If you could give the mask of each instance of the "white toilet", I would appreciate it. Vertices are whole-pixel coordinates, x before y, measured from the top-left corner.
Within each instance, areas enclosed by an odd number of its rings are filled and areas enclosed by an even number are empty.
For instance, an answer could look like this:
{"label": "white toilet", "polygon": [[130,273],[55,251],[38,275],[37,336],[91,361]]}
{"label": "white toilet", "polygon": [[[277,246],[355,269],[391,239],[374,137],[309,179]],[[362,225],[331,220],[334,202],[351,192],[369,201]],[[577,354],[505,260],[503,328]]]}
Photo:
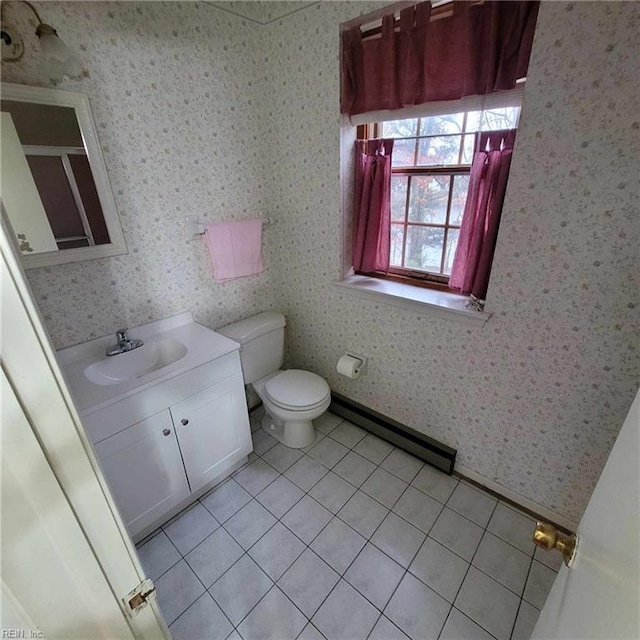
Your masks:
{"label": "white toilet", "polygon": [[311,444],[316,437],[312,421],[327,410],[331,402],[330,389],[326,381],[314,373],[298,369],[280,370],[284,359],[284,337],[285,317],[279,312],[267,311],[220,328],[217,332],[234,340],[242,345],[240,355],[245,384],[250,384],[262,401],[265,411],[262,428],[290,448],[302,448]]}

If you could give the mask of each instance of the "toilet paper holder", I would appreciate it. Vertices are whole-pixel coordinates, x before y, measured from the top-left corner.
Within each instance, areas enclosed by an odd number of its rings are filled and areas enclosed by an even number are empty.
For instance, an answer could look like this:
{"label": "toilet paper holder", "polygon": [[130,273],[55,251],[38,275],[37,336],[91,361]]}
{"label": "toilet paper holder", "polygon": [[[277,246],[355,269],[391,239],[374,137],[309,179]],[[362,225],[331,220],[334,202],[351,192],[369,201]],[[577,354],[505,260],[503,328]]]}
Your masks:
{"label": "toilet paper holder", "polygon": [[341,359],[346,356],[361,361],[357,368],[354,372],[356,377],[359,377],[367,373],[368,358],[356,352],[351,350],[347,350],[341,357]]}

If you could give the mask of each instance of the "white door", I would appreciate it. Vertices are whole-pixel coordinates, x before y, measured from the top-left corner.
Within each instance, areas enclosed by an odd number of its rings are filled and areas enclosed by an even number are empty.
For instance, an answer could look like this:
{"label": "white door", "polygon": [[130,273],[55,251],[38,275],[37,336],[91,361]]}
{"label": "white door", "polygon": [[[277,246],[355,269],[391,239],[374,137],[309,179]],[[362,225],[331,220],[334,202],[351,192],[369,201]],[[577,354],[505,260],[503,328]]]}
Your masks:
{"label": "white door", "polygon": [[[148,640],[171,637],[155,602],[132,615],[126,596],[143,581],[145,575],[91,447],[55,358],[55,354],[34,303],[3,214],[1,240],[2,313],[0,317],[2,369],[7,381],[3,386],[2,427],[3,488],[0,524],[2,530],[2,602],[10,604],[9,610],[3,609],[0,626],[6,638],[14,627],[41,630],[46,638],[136,638]],[[11,563],[19,557],[19,567]],[[18,637],[39,637],[25,634]]]}
{"label": "white door", "polygon": [[633,640],[640,638],[640,395],[639,391],[622,428],[578,528],[579,541],[577,553],[572,569],[562,566],[532,634],[532,639],[539,640],[569,639],[574,640],[598,639]]}
{"label": "white door", "polygon": [[2,178],[0,196],[14,231],[26,252],[42,252],[57,251],[58,247],[27,160],[10,112],[2,112],[0,131],[0,167]]}
{"label": "white door", "polygon": [[102,468],[131,536],[135,535],[189,496],[189,487],[169,411],[165,410],[147,419],[143,420],[100,442],[94,447]]}
{"label": "white door", "polygon": [[134,635],[122,615],[120,607],[52,471],[10,384],[2,370],[2,398],[3,402],[1,495],[2,501],[2,577],[4,590],[9,591],[25,611],[40,610],[32,620],[36,627],[28,630],[24,637],[37,637],[40,631],[47,638],[83,639],[94,638],[112,638],[133,639]]}
{"label": "white door", "polygon": [[237,375],[194,395],[170,408],[192,493],[214,480],[251,451],[250,429],[246,409],[242,376]]}

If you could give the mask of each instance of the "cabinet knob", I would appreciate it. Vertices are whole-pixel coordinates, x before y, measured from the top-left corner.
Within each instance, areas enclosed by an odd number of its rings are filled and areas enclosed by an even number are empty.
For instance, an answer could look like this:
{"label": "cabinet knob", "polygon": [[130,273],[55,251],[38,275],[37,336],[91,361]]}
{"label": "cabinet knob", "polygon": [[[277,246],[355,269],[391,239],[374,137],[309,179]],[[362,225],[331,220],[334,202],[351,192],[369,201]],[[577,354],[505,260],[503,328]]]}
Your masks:
{"label": "cabinet knob", "polygon": [[166,428],[162,430],[162,432],[164,436],[169,436],[171,432],[170,429]]}
{"label": "cabinet knob", "polygon": [[182,419],[181,420],[181,424],[185,426],[188,425],[189,421],[188,419],[184,418]]}

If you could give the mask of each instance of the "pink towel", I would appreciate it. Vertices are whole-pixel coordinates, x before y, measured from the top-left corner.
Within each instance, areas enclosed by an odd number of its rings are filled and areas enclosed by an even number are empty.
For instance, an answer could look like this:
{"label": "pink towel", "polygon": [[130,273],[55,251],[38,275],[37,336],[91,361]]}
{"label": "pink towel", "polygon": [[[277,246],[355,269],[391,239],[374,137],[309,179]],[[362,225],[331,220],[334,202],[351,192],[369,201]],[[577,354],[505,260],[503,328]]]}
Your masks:
{"label": "pink towel", "polygon": [[258,219],[245,220],[215,223],[210,223],[205,226],[205,235],[213,266],[215,282],[224,282],[245,276],[261,273],[264,269],[262,258],[262,221]]}

